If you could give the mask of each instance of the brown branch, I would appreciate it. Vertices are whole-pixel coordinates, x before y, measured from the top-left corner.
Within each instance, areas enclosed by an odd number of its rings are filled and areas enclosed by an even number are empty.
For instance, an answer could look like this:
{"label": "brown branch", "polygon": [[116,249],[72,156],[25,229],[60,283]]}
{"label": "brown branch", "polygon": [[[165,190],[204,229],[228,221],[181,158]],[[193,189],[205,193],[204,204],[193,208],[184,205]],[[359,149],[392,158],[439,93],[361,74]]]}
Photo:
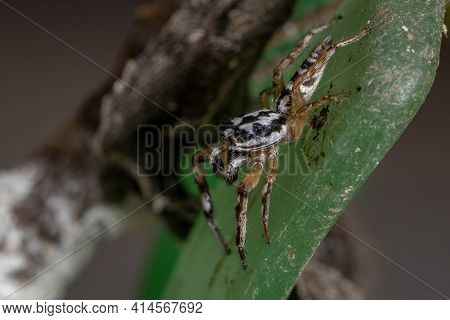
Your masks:
{"label": "brown branch", "polygon": [[[132,137],[139,123],[174,124],[174,118],[153,106],[143,97],[126,87],[119,91],[120,83],[115,82],[106,85],[89,99],[78,115],[55,140],[40,151],[21,167],[3,173],[0,177],[0,190],[9,197],[2,204],[2,226],[0,230],[0,278],[2,283],[0,294],[6,296],[25,283],[12,297],[58,297],[68,281],[78,270],[71,257],[70,268],[61,264],[35,279],[37,275],[111,223],[114,211],[120,214],[124,201],[129,196],[143,190],[142,183],[136,184],[130,164],[122,148],[127,145],[126,137]],[[207,112],[214,114],[219,108],[230,107],[241,108],[246,95],[245,82],[265,44],[279,24],[285,20],[292,5],[291,0],[185,1],[155,39],[156,31],[177,5],[177,1],[157,0],[145,9],[139,11],[140,19],[119,60],[116,74],[122,74],[130,85],[163,105],[179,118],[198,119]],[[146,194],[157,194],[163,186],[158,179],[146,182]],[[108,158],[93,152],[91,143],[96,132],[99,145],[109,151]],[[130,69],[130,58],[136,58],[136,68]],[[110,159],[119,159],[124,166],[118,166]],[[139,53],[145,42],[144,53]],[[113,119],[122,119],[116,124]],[[159,16],[155,21],[155,11]]]}
{"label": "brown branch", "polygon": [[[75,118],[60,132],[56,135],[54,140],[36,152],[26,163],[13,169],[0,173],[0,192],[3,196],[0,205],[0,284],[0,297],[5,297],[13,293],[12,298],[50,298],[61,297],[67,283],[80,269],[78,262],[86,258],[86,250],[82,250],[72,257],[39,276],[40,272],[51,266],[61,258],[70,253],[107,226],[112,224],[116,215],[125,211],[121,206],[125,195],[136,192],[136,184],[123,169],[111,164],[92,152],[91,142],[99,124],[99,112],[103,96],[109,92],[113,81],[109,81],[86,101]],[[156,0],[142,7],[118,60],[115,69],[118,75],[127,60],[134,57],[142,51],[148,41],[153,41],[164,23],[178,6],[178,0]]]}
{"label": "brown branch", "polygon": [[[228,114],[241,110],[246,97],[246,82],[264,46],[278,26],[288,17],[293,1],[281,0],[248,0],[196,1],[192,0],[185,2],[164,28],[157,42],[149,43],[142,55],[137,59],[135,68],[131,76],[125,80],[130,87],[119,86],[123,89],[111,92],[111,99],[102,106],[104,112],[96,141],[98,147],[107,151],[118,149],[130,132],[134,132],[137,125],[148,122],[157,124],[178,123],[181,119],[189,123],[202,123],[209,120],[223,108],[227,108]],[[154,103],[145,98],[150,98]]]}

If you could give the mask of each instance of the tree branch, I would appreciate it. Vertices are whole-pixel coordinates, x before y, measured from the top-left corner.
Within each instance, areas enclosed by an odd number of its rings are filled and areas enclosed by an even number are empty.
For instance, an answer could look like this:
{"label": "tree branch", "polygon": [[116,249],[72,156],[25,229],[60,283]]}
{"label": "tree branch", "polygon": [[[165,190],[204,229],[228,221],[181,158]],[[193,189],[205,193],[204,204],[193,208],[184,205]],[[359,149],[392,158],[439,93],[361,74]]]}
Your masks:
{"label": "tree branch", "polygon": [[193,124],[203,123],[209,120],[223,108],[227,108],[228,114],[241,110],[246,97],[246,82],[264,46],[276,29],[289,15],[293,2],[284,0],[246,0],[200,1],[185,1],[163,29],[158,41],[149,43],[134,65],[133,72],[125,74],[125,81],[129,86],[124,85],[119,80],[116,87],[111,93],[111,99],[106,100],[102,106],[101,125],[96,137],[96,145],[103,150],[120,149],[120,144],[140,124],[147,122],[159,124],[172,124],[183,121]]}
{"label": "tree branch", "polygon": [[[151,105],[146,98],[116,81],[103,87],[82,107],[79,114],[55,140],[41,150],[22,166],[0,174],[0,193],[2,197],[0,215],[3,222],[0,227],[0,296],[19,298],[49,298],[60,297],[67,283],[78,272],[82,254],[78,253],[65,263],[58,264],[61,258],[70,254],[86,241],[112,223],[114,217],[124,211],[123,207],[129,197],[143,190],[141,181],[137,185],[131,165],[117,166],[110,154],[121,154],[123,148],[135,134],[137,125],[146,122],[161,124],[176,124],[174,117]],[[126,69],[121,72],[128,85],[162,105],[178,118],[200,121],[211,117],[223,108],[241,109],[246,97],[246,81],[265,44],[279,24],[287,18],[292,4],[291,0],[262,0],[186,1],[164,27],[156,40],[153,36],[177,5],[177,1],[157,0],[149,5],[166,6],[162,11],[160,6],[149,11],[143,10],[126,48],[121,55],[117,70]],[[155,195],[162,189],[159,180],[146,181],[146,195]],[[108,157],[93,151],[91,143],[95,135],[98,149],[107,151]],[[152,12],[159,14],[156,24],[152,24]],[[139,54],[144,38],[147,43],[143,53]]]}

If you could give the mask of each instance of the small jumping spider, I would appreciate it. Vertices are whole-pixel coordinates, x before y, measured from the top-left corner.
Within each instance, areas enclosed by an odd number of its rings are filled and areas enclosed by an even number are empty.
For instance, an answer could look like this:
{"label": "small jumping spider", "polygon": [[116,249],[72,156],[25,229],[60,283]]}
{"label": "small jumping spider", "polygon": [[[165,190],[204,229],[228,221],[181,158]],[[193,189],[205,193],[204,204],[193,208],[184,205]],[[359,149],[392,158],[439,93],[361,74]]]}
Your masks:
{"label": "small jumping spider", "polygon": [[[333,44],[330,36],[326,37],[312,52],[285,86],[283,79],[283,71],[298,58],[309,43],[314,35],[328,28],[333,22],[310,30],[294,49],[277,66],[274,70],[273,79],[273,87],[263,90],[260,95],[260,105],[263,109],[234,119],[221,127],[221,138],[225,144],[203,150],[197,153],[193,157],[194,176],[200,193],[203,210],[208,223],[226,252],[230,250],[213,218],[213,206],[203,168],[200,163],[208,162],[212,165],[214,172],[225,179],[229,184],[233,184],[237,179],[239,169],[248,163],[252,163],[251,168],[239,185],[238,190],[236,209],[237,232],[236,243],[243,267],[247,269],[247,261],[245,251],[248,194],[257,186],[265,163],[268,162],[268,172],[262,192],[261,218],[265,240],[270,243],[268,225],[270,196],[276,176],[278,157],[278,144],[292,142],[300,137],[309,112],[322,106],[332,101],[338,101],[349,96],[355,91],[325,96],[314,102],[310,100],[322,77],[325,67],[338,48],[344,47],[358,41],[371,30],[368,26],[355,36]],[[268,94],[272,94],[275,98],[272,109],[266,109],[271,104],[268,100]]]}

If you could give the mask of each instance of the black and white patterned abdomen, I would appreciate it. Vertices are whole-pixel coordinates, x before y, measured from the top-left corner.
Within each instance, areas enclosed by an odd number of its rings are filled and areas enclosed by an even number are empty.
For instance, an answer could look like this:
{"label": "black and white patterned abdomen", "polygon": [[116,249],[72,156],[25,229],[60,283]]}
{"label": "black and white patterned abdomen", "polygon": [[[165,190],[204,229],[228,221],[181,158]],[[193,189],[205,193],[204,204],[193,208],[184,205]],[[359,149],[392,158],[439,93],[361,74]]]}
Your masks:
{"label": "black and white patterned abdomen", "polygon": [[284,139],[287,133],[286,119],[282,114],[267,110],[263,110],[259,111],[256,111],[243,116],[232,119],[229,123],[223,125],[221,131],[222,139],[230,142],[230,148],[239,151],[261,149],[277,143]]}

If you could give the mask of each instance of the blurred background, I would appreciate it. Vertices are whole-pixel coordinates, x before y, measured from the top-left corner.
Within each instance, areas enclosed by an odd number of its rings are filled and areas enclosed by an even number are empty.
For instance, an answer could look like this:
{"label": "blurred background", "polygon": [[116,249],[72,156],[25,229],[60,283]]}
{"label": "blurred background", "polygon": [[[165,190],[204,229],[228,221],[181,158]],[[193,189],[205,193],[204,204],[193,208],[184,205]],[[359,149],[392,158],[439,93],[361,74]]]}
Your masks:
{"label": "blurred background", "polygon": [[[345,215],[358,221],[358,227],[349,228],[352,233],[378,250],[384,257],[367,247],[359,241],[353,240],[355,248],[361,246],[368,255],[371,265],[365,275],[371,283],[371,299],[435,299],[441,297],[398,265],[446,295],[450,295],[450,167],[450,126],[448,122],[450,118],[450,41],[444,37],[441,52],[441,61],[435,83],[425,103],[409,127],[381,163],[347,209]],[[109,77],[105,73],[0,3],[0,18],[2,25],[0,32],[0,60],[2,75],[0,90],[0,143],[1,147],[0,169],[6,169],[21,163],[69,120],[88,95]],[[110,69],[131,26],[134,9],[144,1],[133,0],[82,2],[73,0],[32,2],[23,0],[10,0],[9,3],[102,66]],[[154,219],[148,218],[131,225],[127,231],[115,238],[102,240],[93,259],[67,291],[66,299],[122,299],[136,297],[144,270],[151,262],[149,258],[160,229]]]}

